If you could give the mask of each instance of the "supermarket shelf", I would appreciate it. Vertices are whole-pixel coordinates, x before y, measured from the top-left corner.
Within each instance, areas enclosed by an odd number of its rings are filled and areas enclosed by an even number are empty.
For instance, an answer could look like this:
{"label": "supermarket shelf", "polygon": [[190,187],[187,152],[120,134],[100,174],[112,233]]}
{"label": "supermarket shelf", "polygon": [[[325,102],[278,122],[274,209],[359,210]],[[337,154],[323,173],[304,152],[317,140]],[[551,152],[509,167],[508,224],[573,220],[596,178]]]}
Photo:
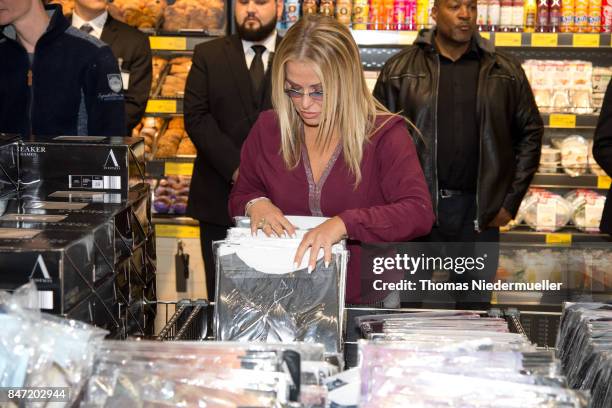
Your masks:
{"label": "supermarket shelf", "polygon": [[183,112],[183,98],[152,98],[147,101],[146,114],[149,116],[158,116],[181,115]]}
{"label": "supermarket shelf", "polygon": [[160,35],[153,35],[149,37],[151,49],[154,51],[193,51],[197,45],[220,37],[216,36],[210,36],[203,32],[194,31],[192,32],[169,33]]}
{"label": "supermarket shelf", "polygon": [[519,227],[510,231],[500,233],[500,242],[514,244],[539,244],[555,246],[565,246],[573,244],[588,243],[612,243],[612,238],[609,234],[593,233],[584,233],[574,228],[568,227],[554,233],[539,232],[533,231],[526,227]]}
{"label": "supermarket shelf", "polygon": [[195,226],[199,226],[199,222],[196,220],[189,217],[183,216],[172,215],[164,214],[153,214],[152,221],[154,225],[172,225]]}
{"label": "supermarket shelf", "polygon": [[585,175],[576,177],[572,177],[563,173],[545,174],[547,173],[537,173],[534,177],[530,187],[555,188],[577,188],[600,189],[610,189],[610,178],[607,176]]}
{"label": "supermarket shelf", "polygon": [[200,235],[200,230],[198,221],[188,217],[183,216],[160,214],[154,214],[152,221],[155,227],[156,238],[187,239],[199,239]]}
{"label": "supermarket shelf", "polygon": [[[567,48],[609,48],[612,46],[610,33],[593,34],[563,33],[513,33],[491,32],[482,32],[482,36],[491,40],[498,47],[523,47],[546,48],[566,47]],[[359,46],[383,46],[406,45],[411,45],[417,36],[417,31],[385,31],[363,30],[352,30],[353,37]]]}
{"label": "supermarket shelf", "polygon": [[563,114],[559,113],[555,114],[543,113],[541,115],[545,126],[550,128],[569,129],[575,128],[588,129],[595,129],[599,116],[598,114]]}
{"label": "supermarket shelf", "polygon": [[192,176],[193,168],[195,157],[176,157],[178,158],[156,159],[152,159],[146,163],[146,173],[148,177],[159,178],[170,175]]}

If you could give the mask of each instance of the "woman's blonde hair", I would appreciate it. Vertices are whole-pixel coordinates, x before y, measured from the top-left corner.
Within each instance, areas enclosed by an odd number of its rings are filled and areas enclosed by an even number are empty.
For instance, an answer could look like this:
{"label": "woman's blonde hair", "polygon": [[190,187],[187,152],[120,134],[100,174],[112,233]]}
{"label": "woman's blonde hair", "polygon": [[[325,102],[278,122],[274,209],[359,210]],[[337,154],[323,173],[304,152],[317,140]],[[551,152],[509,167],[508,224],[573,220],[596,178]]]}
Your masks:
{"label": "woman's blonde hair", "polygon": [[279,119],[281,135],[281,152],[285,163],[289,169],[295,168],[299,163],[303,146],[301,131],[302,122],[290,99],[285,93],[286,74],[285,69],[288,61],[301,61],[310,63],[321,82],[324,94],[322,108],[316,141],[320,145],[328,147],[335,131],[341,136],[344,159],[350,171],[355,177],[355,185],[359,184],[361,177],[360,165],[365,143],[376,130],[375,125],[376,115],[382,113],[390,114],[372,95],[367,87],[361,65],[359,50],[350,32],[346,27],[331,17],[309,15],[303,17],[289,29],[275,53],[272,69],[272,103]]}

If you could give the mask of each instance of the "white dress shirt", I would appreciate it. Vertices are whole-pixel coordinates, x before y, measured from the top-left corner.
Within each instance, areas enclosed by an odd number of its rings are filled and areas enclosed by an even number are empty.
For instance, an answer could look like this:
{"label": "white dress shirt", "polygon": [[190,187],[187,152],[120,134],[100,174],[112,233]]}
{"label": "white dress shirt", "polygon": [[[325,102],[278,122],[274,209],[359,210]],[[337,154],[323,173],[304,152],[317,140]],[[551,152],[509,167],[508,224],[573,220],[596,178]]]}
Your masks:
{"label": "white dress shirt", "polygon": [[264,71],[267,71],[270,53],[275,51],[277,33],[275,29],[263,42],[253,42],[242,40],[243,47],[247,66],[248,69],[250,69],[251,64],[255,56],[255,52],[251,47],[254,45],[262,45],[266,47],[266,51],[262,55],[262,60],[264,67]]}
{"label": "white dress shirt", "polygon": [[108,11],[104,11],[101,15],[90,21],[86,21],[81,18],[75,11],[72,15],[72,26],[79,29],[85,24],[89,24],[93,29],[89,34],[100,40],[102,33],[103,29],[108,17]]}

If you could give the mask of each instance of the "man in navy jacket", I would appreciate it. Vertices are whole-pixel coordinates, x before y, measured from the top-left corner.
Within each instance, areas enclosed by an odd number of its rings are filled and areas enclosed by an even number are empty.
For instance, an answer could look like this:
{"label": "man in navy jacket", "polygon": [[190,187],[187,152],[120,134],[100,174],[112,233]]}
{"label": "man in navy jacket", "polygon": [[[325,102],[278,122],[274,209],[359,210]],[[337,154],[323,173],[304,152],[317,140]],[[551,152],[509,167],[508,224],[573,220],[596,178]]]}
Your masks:
{"label": "man in navy jacket", "polygon": [[62,13],[61,7],[57,5],[44,6],[41,0],[1,0],[0,5],[0,26],[4,26],[0,34],[0,123],[0,132],[42,136],[63,135],[97,135],[116,136],[125,134],[125,114],[121,75],[111,49],[102,42],[71,26]]}

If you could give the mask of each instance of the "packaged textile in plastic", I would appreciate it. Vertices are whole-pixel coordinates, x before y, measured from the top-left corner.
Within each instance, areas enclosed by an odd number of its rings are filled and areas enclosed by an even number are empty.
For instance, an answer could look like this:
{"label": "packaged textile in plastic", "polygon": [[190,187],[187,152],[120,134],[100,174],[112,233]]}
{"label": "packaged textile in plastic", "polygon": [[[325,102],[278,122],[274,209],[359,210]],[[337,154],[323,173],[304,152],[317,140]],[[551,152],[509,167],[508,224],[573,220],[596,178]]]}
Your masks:
{"label": "packaged textile in plastic", "polygon": [[599,227],[606,199],[606,197],[594,191],[590,190],[578,189],[580,190],[573,190],[564,197],[572,205],[572,221],[578,229],[589,232],[599,232]]}
{"label": "packaged textile in plastic", "polygon": [[591,408],[606,408],[612,406],[612,305],[599,303],[565,303],[556,346],[570,386],[583,390],[591,390]]}
{"label": "packaged textile in plastic", "polygon": [[343,242],[332,246],[332,261],[327,268],[323,261],[323,250],[320,251],[315,269],[309,273],[307,266],[309,255],[307,250],[301,265],[293,266],[293,259],[306,229],[297,229],[295,238],[267,238],[261,232],[255,237],[251,236],[250,228],[234,228],[229,230],[227,239],[219,243],[216,249],[217,283],[215,318],[216,336],[218,340],[281,342],[297,341],[322,343],[330,354],[341,352],[341,338],[346,272],[348,253]]}
{"label": "packaged textile in plastic", "polygon": [[0,291],[0,324],[3,328],[0,338],[0,387],[70,387],[70,394],[66,401],[53,406],[68,406],[75,401],[91,370],[94,353],[107,332],[80,322],[64,319],[41,313],[37,310],[38,296],[35,285],[31,283],[22,287],[13,294]]}
{"label": "packaged textile in plastic", "polygon": [[[81,407],[146,406],[151,403],[160,406],[200,406],[223,407],[254,406],[258,407],[279,406],[288,402],[308,399],[321,402],[325,400],[326,390],[322,386],[327,377],[335,373],[334,369],[324,367],[324,349],[322,345],[300,343],[286,344],[256,344],[217,342],[213,343],[191,342],[153,342],[149,341],[127,342],[108,341],[103,344],[96,356],[94,371]],[[310,402],[303,406],[321,405]]]}

